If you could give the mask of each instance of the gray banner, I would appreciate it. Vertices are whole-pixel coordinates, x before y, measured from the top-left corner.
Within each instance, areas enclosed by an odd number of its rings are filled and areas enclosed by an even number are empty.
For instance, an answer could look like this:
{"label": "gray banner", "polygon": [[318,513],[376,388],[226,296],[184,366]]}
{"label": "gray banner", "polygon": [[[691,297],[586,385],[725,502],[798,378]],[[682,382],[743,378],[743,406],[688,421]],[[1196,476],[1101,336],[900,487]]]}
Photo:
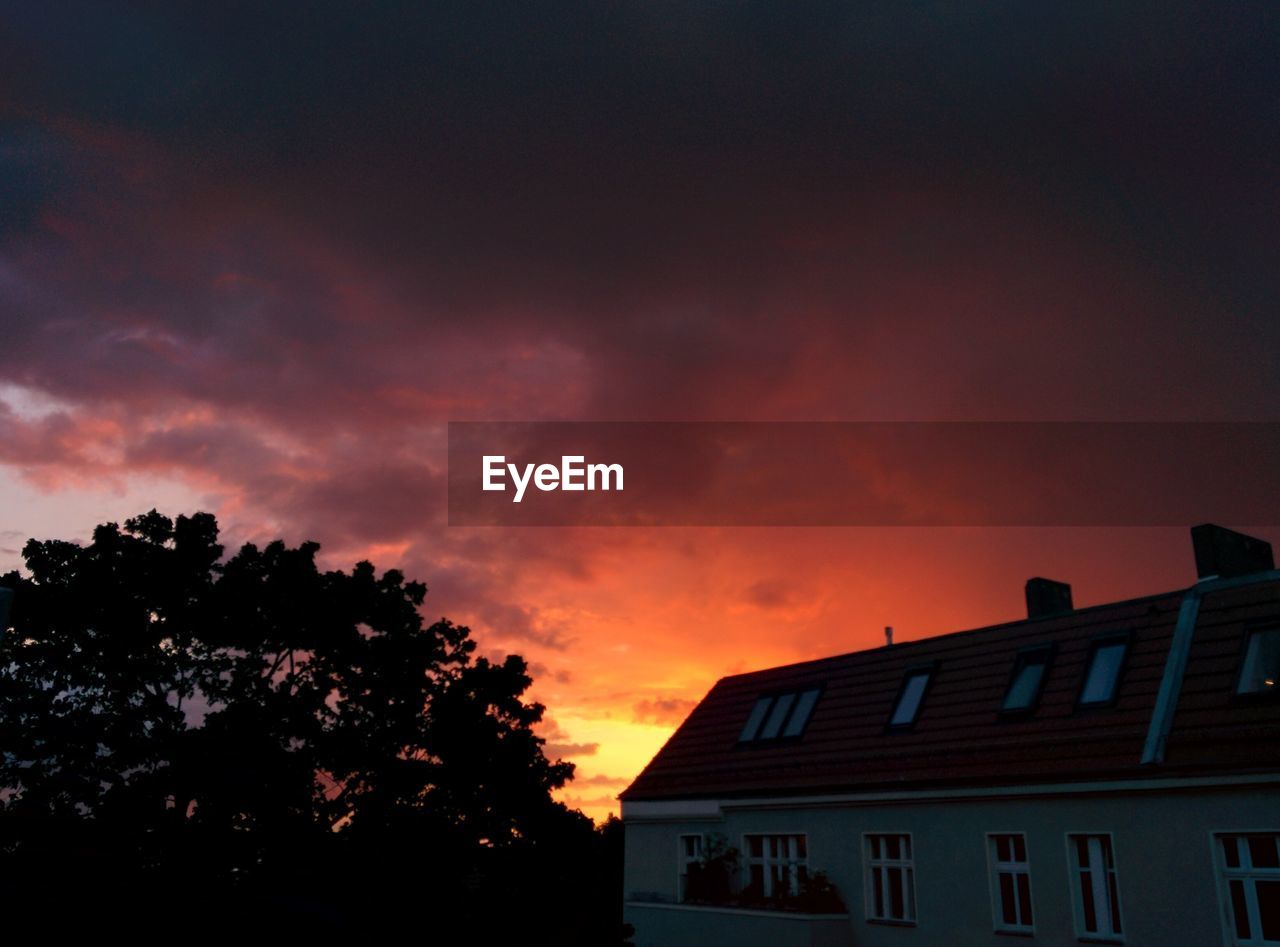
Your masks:
{"label": "gray banner", "polygon": [[964,526],[1184,526],[1204,521],[1258,525],[1280,524],[1280,423],[971,422],[450,422],[449,427],[449,525]]}

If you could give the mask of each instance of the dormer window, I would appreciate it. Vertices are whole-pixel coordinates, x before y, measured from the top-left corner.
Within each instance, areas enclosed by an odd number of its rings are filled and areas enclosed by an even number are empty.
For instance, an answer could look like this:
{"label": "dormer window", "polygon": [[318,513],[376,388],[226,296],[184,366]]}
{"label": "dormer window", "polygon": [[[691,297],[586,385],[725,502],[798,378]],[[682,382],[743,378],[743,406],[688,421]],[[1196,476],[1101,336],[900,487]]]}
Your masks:
{"label": "dormer window", "polygon": [[821,691],[820,687],[802,689],[760,696],[754,704],[739,736],[739,743],[750,743],[799,738],[805,729]]}
{"label": "dormer window", "polygon": [[932,666],[909,670],[904,678],[888,724],[889,727],[909,727],[916,721],[934,671]]}
{"label": "dormer window", "polygon": [[1252,630],[1247,639],[1236,692],[1241,695],[1280,695],[1280,627]]}
{"label": "dormer window", "polygon": [[1104,706],[1114,702],[1129,643],[1128,635],[1104,637],[1095,641],[1092,648],[1078,702],[1079,706]]}
{"label": "dormer window", "polygon": [[1008,688],[1001,707],[1002,712],[1011,714],[1031,712],[1037,704],[1047,676],[1052,653],[1051,647],[1043,646],[1024,650],[1018,653]]}

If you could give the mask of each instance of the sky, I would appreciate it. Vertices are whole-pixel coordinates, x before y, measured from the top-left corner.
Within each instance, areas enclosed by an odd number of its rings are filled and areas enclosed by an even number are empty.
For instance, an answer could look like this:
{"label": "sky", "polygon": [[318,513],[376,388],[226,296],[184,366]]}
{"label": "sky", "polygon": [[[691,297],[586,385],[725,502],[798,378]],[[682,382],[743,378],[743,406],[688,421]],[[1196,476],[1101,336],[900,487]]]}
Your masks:
{"label": "sky", "polygon": [[531,663],[550,754],[576,762],[579,776],[561,796],[598,819],[711,683],[726,674],[876,645],[892,624],[900,641],[1020,617],[1024,579],[1040,573],[1071,582],[1080,605],[1177,588],[1195,580],[1185,528],[463,528],[446,526],[446,423],[451,420],[991,420],[1280,421],[1280,9],[1273,4],[670,3],[40,4],[0,2],[0,569],[17,565],[25,538],[87,538],[94,525],[145,511],[217,513],[226,542],[316,539],[332,568],[366,557],[428,583],[427,613],[471,625],[484,654],[522,653]]}

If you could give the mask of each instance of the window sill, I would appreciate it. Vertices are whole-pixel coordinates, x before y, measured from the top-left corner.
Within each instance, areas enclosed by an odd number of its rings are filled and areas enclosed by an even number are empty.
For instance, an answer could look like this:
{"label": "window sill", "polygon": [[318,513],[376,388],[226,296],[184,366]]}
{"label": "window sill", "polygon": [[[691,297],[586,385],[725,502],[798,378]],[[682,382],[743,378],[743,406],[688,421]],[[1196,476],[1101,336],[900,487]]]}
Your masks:
{"label": "window sill", "polygon": [[871,924],[899,927],[917,927],[917,921],[913,920],[904,920],[885,918],[866,918],[866,923]]}

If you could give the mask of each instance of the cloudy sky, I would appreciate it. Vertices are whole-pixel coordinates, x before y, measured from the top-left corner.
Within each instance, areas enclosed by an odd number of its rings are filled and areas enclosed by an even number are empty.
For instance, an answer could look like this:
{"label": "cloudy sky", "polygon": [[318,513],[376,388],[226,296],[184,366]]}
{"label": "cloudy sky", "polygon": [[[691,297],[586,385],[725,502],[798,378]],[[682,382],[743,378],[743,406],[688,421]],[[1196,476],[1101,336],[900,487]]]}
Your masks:
{"label": "cloudy sky", "polygon": [[445,423],[450,420],[1280,420],[1280,9],[1273,4],[861,4],[646,1],[640,3],[0,4],[0,568],[14,565],[26,537],[86,537],[94,524],[150,509],[217,512],[228,539],[317,539],[334,567],[365,556],[429,583],[428,613],[470,623],[487,652],[521,652],[533,661],[553,751],[580,764],[569,799],[599,816],[697,698],[722,674],[875,644],[890,623],[907,639],[1019,616],[1023,580],[1042,573],[1073,582],[1079,604],[1179,587],[1194,578],[1185,529],[460,529],[445,526]]}

